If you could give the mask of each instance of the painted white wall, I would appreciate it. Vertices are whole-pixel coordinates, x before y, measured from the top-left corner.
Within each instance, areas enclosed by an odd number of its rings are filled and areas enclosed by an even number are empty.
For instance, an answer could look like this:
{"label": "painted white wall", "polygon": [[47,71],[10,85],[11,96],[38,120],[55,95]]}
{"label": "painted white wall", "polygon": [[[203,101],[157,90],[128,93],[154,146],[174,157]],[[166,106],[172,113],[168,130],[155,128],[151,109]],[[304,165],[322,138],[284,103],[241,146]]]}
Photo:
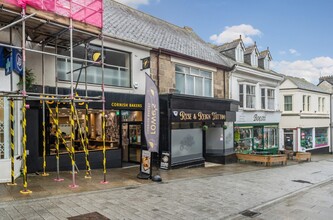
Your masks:
{"label": "painted white wall", "polygon": [[[105,91],[108,92],[126,93],[137,94],[144,94],[145,84],[145,71],[150,75],[150,69],[142,70],[142,63],[141,59],[145,58],[150,56],[150,48],[146,48],[133,45],[129,45],[128,43],[124,43],[107,38],[106,38],[104,42],[104,47],[107,48],[114,49],[130,53],[131,59],[131,71],[132,83],[131,88],[123,88],[112,86],[105,86]],[[31,52],[27,52],[27,67],[32,69],[36,76],[36,84],[42,85],[42,56],[43,55]],[[54,87],[56,86],[55,79],[55,57],[48,55],[44,55],[45,65],[45,85]],[[101,91],[101,85],[88,85],[88,90],[92,90]],[[70,88],[70,82],[59,82],[58,87]],[[98,39],[90,43],[97,45],[101,45],[101,43]],[[30,45],[37,50],[41,50],[41,47],[37,45]],[[48,52],[54,53],[53,49],[47,48],[44,50]],[[84,84],[79,84],[78,89],[85,89]],[[133,83],[138,84],[138,88],[134,88]]]}

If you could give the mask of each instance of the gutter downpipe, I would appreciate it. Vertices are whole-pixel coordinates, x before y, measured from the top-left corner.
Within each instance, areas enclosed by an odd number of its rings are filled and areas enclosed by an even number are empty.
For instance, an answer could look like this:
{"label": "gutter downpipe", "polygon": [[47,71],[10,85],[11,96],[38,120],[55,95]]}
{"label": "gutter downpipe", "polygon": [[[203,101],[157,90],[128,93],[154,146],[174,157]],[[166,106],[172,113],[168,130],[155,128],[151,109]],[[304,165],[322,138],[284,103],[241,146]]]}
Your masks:
{"label": "gutter downpipe", "polygon": [[[230,70],[228,75],[229,81],[229,99],[232,99],[233,98],[231,93],[232,89],[232,82],[231,77],[233,75],[231,74],[235,72],[237,68],[237,64],[234,64],[232,68],[231,67],[231,72]],[[224,85],[224,91],[225,89],[226,91],[225,87]],[[225,91],[224,92],[225,95]]]}
{"label": "gutter downpipe", "polygon": [[157,74],[156,72],[157,76],[157,83],[158,93],[160,93],[160,69],[159,65],[160,67],[160,62],[161,48],[158,49],[157,65]]}

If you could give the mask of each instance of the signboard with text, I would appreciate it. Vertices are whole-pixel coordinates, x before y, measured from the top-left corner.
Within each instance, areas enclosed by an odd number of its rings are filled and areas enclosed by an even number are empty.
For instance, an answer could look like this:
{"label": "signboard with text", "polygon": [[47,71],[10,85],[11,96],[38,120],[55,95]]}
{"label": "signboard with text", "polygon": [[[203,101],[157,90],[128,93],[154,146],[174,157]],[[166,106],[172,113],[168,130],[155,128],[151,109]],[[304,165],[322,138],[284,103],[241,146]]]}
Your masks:
{"label": "signboard with text", "polygon": [[225,112],[210,111],[182,110],[172,110],[172,121],[179,122],[198,122],[202,121],[207,122],[212,122],[225,121],[226,119],[226,117]]}

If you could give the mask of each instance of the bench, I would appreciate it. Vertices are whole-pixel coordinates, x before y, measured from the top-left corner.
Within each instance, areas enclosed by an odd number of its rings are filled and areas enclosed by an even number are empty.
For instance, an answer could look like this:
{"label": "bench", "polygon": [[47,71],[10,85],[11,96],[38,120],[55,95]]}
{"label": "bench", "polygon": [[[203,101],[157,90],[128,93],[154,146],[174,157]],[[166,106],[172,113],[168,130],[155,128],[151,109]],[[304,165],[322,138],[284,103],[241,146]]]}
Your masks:
{"label": "bench", "polygon": [[311,161],[311,153],[307,152],[297,152],[296,155],[296,161],[299,162],[303,160],[308,161],[308,162]]}
{"label": "bench", "polygon": [[284,155],[262,155],[250,154],[246,154],[236,153],[236,156],[238,160],[248,161],[259,162],[264,163],[266,167],[266,165],[272,165],[272,163],[281,163],[282,165],[286,165],[287,163],[287,157]]}

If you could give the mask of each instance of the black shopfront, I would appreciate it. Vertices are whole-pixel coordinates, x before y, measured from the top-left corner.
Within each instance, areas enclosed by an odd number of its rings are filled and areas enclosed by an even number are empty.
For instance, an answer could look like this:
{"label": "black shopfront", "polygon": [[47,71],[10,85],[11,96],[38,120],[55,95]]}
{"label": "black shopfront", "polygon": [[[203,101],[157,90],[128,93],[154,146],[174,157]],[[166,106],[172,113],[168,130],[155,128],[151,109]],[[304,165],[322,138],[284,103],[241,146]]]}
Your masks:
{"label": "black shopfront", "polygon": [[[143,127],[144,95],[129,94],[123,93],[111,93],[105,92],[105,138],[107,168],[118,168],[123,166],[125,162],[136,163],[140,162],[140,150],[144,140]],[[75,140],[74,144],[76,153],[75,158],[76,164],[79,170],[86,170],[85,154],[81,141],[87,137],[89,140],[89,144],[87,148],[89,151],[89,161],[91,169],[98,169],[103,167],[103,160],[102,119],[102,102],[89,102],[89,107],[87,112],[84,103],[77,102],[75,105],[77,110],[75,114]],[[28,172],[37,172],[42,170],[43,160],[43,110],[41,101],[29,101],[30,108],[27,112],[27,149],[29,152],[27,159]],[[69,145],[71,132],[70,121],[70,107],[68,103],[59,103],[58,123],[61,131],[61,137],[59,149],[60,155],[60,170],[70,170],[71,166],[71,161],[65,146],[64,139]],[[46,131],[46,170],[51,171],[56,171],[56,151],[54,141],[55,125],[54,121],[55,115],[55,103],[49,100],[48,105],[52,111],[53,116],[47,106],[45,111]],[[101,97],[101,92],[97,91],[88,91],[88,97]],[[51,87],[46,87],[45,94],[55,94],[55,88]],[[57,94],[69,94],[69,89],[59,88]],[[77,96],[85,96],[85,91],[77,91]],[[88,133],[84,132],[86,127],[88,128]]]}
{"label": "black shopfront", "polygon": [[219,99],[204,97],[189,96],[180,94],[168,94],[166,95],[160,95],[160,107],[161,111],[160,126],[160,150],[162,154],[166,153],[170,156],[169,163],[169,167],[176,167],[196,165],[203,165],[205,161],[224,163],[228,163],[234,160],[233,143],[233,125],[236,119],[236,112],[238,109],[238,101]]}

